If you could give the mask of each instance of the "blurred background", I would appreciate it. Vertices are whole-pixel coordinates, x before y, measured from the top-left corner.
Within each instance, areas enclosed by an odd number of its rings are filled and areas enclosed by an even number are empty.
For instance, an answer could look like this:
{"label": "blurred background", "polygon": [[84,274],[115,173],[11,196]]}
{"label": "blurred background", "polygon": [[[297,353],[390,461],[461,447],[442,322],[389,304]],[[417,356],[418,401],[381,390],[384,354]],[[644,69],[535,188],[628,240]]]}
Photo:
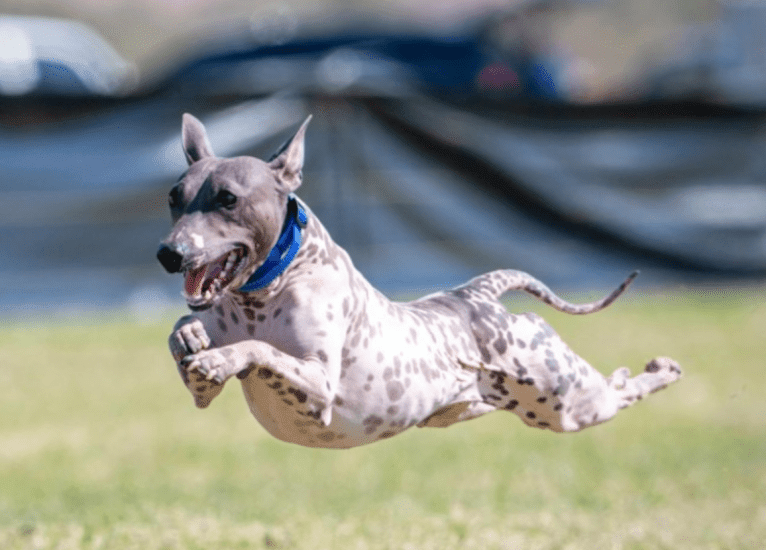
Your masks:
{"label": "blurred background", "polygon": [[180,144],[180,114],[191,111],[206,124],[216,154],[269,156],[311,112],[304,185],[299,192],[372,283],[391,296],[415,295],[457,284],[472,276],[498,267],[527,270],[558,291],[612,288],[635,268],[643,271],[638,283],[650,287],[759,284],[766,278],[766,0],[466,0],[293,2],[238,0],[0,0],[0,311],[9,314],[126,307],[140,314],[181,305],[181,279],[165,274],[155,258],[156,247],[170,227],[166,194],[185,167]]}

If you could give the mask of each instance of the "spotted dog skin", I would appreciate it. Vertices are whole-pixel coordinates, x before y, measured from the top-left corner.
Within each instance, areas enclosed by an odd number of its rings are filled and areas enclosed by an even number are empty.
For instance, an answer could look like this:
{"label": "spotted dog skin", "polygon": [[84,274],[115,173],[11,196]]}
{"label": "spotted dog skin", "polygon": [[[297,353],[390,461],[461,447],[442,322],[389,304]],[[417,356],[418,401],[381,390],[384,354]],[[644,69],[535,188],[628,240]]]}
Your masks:
{"label": "spotted dog skin", "polygon": [[[586,305],[569,305],[528,274],[505,269],[478,276],[460,287],[405,303],[392,302],[369,284],[307,206],[308,218],[300,250],[285,272],[262,290],[247,293],[237,290],[259,266],[276,241],[286,214],[287,196],[300,186],[306,122],[278,157],[268,163],[251,157],[215,158],[201,122],[185,114],[182,135],[189,168],[171,193],[172,231],[161,247],[162,263],[172,271],[185,271],[187,297],[193,313],[179,319],[168,342],[180,373],[197,406],[206,408],[233,376],[238,379],[251,412],[270,434],[281,440],[310,447],[349,448],[392,437],[411,427],[443,427],[497,410],[511,411],[529,426],[561,432],[576,431],[611,419],[617,411],[679,379],[682,370],[671,358],[652,359],[641,374],[632,378],[625,367],[606,378],[572,351],[542,318],[532,313],[510,314],[498,300],[506,291],[524,290],[561,311],[580,315],[601,310],[621,294],[633,279],[633,275],[605,299]],[[234,274],[218,275],[221,284],[205,297],[199,281],[220,268],[229,253],[238,262]]]}

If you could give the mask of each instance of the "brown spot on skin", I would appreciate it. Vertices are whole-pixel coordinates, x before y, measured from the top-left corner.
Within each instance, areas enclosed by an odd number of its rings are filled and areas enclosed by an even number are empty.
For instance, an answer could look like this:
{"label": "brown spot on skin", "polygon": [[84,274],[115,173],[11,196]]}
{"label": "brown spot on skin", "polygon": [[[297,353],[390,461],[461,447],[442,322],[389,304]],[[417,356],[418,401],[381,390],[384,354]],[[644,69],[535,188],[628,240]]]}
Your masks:
{"label": "brown spot on skin", "polygon": [[222,332],[227,332],[227,326],[225,322],[221,319],[219,318],[217,321],[219,327]]}
{"label": "brown spot on skin", "polygon": [[222,317],[225,315],[225,312],[222,306],[220,304],[215,306],[215,310],[218,315]]}
{"label": "brown spot on skin", "polygon": [[295,396],[298,402],[301,403],[305,403],[307,400],[307,394],[304,392],[298,389],[290,387],[287,391]]}
{"label": "brown spot on skin", "polygon": [[378,352],[377,357],[377,362],[379,363],[383,361],[384,359],[384,355],[381,353],[383,352]]}
{"label": "brown spot on skin", "polygon": [[378,439],[382,439],[389,438],[397,434],[395,433],[397,432],[389,431],[384,431],[386,432],[382,432],[378,437]]}
{"label": "brown spot on skin", "polygon": [[358,331],[352,338],[349,344],[351,348],[355,348],[358,346],[361,336],[361,335]]}
{"label": "brown spot on skin", "polygon": [[239,320],[235,313],[232,311],[230,314],[231,319],[234,324],[239,324]]}
{"label": "brown spot on skin", "polygon": [[334,399],[333,403],[338,406],[343,406],[344,402],[342,398],[340,396],[336,396]]}
{"label": "brown spot on skin", "polygon": [[397,414],[399,410],[398,406],[394,405],[393,405],[389,407],[388,406],[387,413],[388,415],[392,416]]}
{"label": "brown spot on skin", "polygon": [[263,379],[268,379],[272,377],[273,373],[271,370],[264,367],[262,367],[258,369],[257,374],[258,378]]}
{"label": "brown spot on skin", "polygon": [[266,318],[266,315],[264,314],[258,314],[257,319],[259,322],[263,322]]}
{"label": "brown spot on skin", "polygon": [[256,327],[252,324],[248,324],[247,327],[247,331],[250,335],[251,337],[254,336],[255,328]]}
{"label": "brown spot on skin", "polygon": [[280,308],[276,308],[278,309],[275,309],[273,314],[273,318],[277,318],[280,314],[282,311],[282,309]]}
{"label": "brown spot on skin", "polygon": [[250,373],[253,369],[253,367],[252,366],[248,366],[248,367],[241,371],[236,374],[236,377],[241,380],[245,379]]}
{"label": "brown spot on skin", "polygon": [[545,360],[546,367],[547,366],[551,372],[557,372],[560,370],[559,367],[558,361],[552,358],[549,358]]}
{"label": "brown spot on skin", "polygon": [[328,359],[328,357],[325,351],[321,350],[319,350],[318,352],[317,350],[317,355],[320,361],[324,363],[327,363]]}
{"label": "brown spot on skin", "polygon": [[255,318],[255,314],[253,310],[248,308],[244,308],[243,311],[245,316],[248,320],[253,321]]}
{"label": "brown spot on skin", "polygon": [[336,438],[336,434],[333,432],[324,432],[317,435],[317,438],[323,441],[328,442],[329,442]]}
{"label": "brown spot on skin", "polygon": [[505,352],[507,348],[507,344],[506,340],[501,337],[498,338],[498,339],[494,341],[493,345],[496,351],[501,355]]}
{"label": "brown spot on skin", "polygon": [[366,426],[365,431],[366,434],[371,434],[378,429],[379,426],[383,424],[383,419],[375,415],[371,415],[363,420],[363,425]]}
{"label": "brown spot on skin", "polygon": [[386,389],[388,397],[392,401],[396,401],[400,399],[403,395],[405,391],[405,387],[397,380],[390,380],[386,385]]}

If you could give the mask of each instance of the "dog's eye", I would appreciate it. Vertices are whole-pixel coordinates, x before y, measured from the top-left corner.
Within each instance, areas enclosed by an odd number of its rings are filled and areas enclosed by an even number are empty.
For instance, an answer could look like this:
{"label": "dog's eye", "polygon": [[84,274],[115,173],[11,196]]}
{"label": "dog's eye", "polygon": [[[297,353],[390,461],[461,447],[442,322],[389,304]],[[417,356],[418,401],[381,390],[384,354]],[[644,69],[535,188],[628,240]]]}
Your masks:
{"label": "dog's eye", "polygon": [[169,193],[168,200],[170,208],[175,208],[180,204],[181,194],[180,186],[175,186]]}
{"label": "dog's eye", "polygon": [[225,208],[229,208],[233,207],[237,200],[237,196],[226,190],[220,190],[216,196],[215,201],[218,205]]}

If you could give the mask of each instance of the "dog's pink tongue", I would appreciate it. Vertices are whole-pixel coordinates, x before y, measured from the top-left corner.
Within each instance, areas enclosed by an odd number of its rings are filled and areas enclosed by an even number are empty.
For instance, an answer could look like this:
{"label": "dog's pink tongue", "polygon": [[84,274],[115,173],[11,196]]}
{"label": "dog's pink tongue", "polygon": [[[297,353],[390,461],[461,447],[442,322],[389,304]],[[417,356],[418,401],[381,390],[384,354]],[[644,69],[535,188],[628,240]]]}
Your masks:
{"label": "dog's pink tongue", "polygon": [[204,281],[207,268],[207,266],[203,266],[203,267],[189,271],[186,276],[185,285],[185,291],[187,295],[194,296],[200,293],[203,281]]}

